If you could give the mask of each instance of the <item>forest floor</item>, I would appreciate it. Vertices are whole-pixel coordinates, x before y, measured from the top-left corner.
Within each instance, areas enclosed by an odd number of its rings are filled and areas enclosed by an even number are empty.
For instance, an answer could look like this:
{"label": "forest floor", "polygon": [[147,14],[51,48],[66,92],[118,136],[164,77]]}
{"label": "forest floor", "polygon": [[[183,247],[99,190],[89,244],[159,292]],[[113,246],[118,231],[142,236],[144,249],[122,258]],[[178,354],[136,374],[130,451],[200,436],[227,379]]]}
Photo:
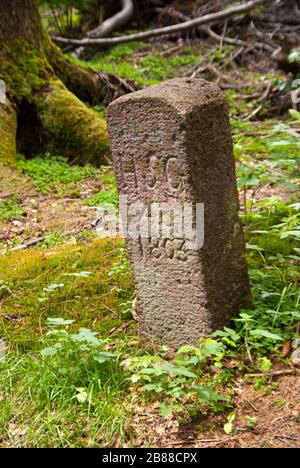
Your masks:
{"label": "forest floor", "polygon": [[[226,90],[230,108],[242,218],[244,223],[254,308],[243,311],[231,326],[195,348],[179,352],[156,345],[138,336],[136,323],[131,316],[131,305],[134,293],[123,240],[98,240],[95,230],[98,209],[109,203],[117,207],[117,192],[112,167],[71,166],[64,158],[46,155],[31,159],[19,156],[17,169],[0,167],[0,334],[7,346],[6,358],[1,364],[0,397],[0,447],[58,446],[213,447],[300,447],[299,369],[291,363],[292,341],[299,337],[300,309],[299,278],[300,251],[299,168],[300,146],[299,139],[300,113],[284,111],[288,89],[286,77],[271,69],[262,54],[261,61],[246,66],[239,62],[232,47],[207,46],[194,41],[190,44],[132,44],[117,47],[90,60],[94,67],[134,79],[141,85],[151,85],[174,76],[186,76],[195,73],[218,81]],[[212,64],[222,75],[213,70]]]}
{"label": "forest floor", "polygon": [[[88,236],[93,224],[97,219],[97,208],[93,206],[95,195],[104,190],[107,183],[107,178],[113,177],[112,172],[109,168],[97,169],[88,166],[84,169],[70,167],[66,161],[60,160],[53,164],[54,160],[51,156],[33,160],[33,166],[39,166],[39,170],[35,173],[35,167],[31,167],[32,163],[22,161],[22,166],[27,168],[32,177],[28,177],[21,168],[17,171],[9,167],[1,167],[0,184],[0,250],[1,244],[5,248],[17,248],[42,238],[46,245],[60,243],[63,238],[70,238],[75,235]],[[54,179],[50,182],[46,180],[50,177]],[[96,196],[95,203],[99,201]]]}

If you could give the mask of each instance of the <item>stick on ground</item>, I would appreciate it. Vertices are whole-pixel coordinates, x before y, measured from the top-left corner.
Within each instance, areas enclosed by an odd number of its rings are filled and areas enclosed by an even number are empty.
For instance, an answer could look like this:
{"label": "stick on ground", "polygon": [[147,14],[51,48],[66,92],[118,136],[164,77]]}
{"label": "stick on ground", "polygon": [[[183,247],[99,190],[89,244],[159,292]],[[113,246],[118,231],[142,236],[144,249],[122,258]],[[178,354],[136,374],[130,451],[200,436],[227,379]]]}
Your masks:
{"label": "stick on ground", "polygon": [[149,39],[162,36],[169,35],[189,30],[201,25],[207,24],[215,21],[224,19],[236,14],[244,13],[266,2],[266,0],[253,0],[242,4],[238,4],[230,8],[214,13],[210,14],[178,24],[134,34],[111,38],[92,39],[88,38],[80,39],[72,39],[55,36],[53,38],[54,41],[59,44],[63,44],[79,46],[111,46],[136,41]]}

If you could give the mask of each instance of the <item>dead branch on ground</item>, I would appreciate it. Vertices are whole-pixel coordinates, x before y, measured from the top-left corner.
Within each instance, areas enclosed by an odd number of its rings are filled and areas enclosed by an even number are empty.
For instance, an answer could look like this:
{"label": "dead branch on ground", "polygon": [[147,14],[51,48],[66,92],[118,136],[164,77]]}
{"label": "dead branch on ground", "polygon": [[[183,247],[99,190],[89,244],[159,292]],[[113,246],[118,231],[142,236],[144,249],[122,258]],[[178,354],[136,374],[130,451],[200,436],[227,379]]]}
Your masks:
{"label": "dead branch on ground", "polygon": [[91,38],[100,38],[105,37],[114,31],[128,23],[132,19],[134,12],[134,5],[133,0],[121,0],[122,5],[122,9],[117,13],[111,17],[107,19],[98,27],[87,33],[87,36]]}
{"label": "dead branch on ground", "polygon": [[79,39],[72,39],[55,36],[53,38],[54,41],[59,44],[63,44],[79,46],[110,46],[136,41],[150,39],[152,38],[175,34],[190,30],[199,26],[220,20],[228,18],[234,15],[247,12],[260,5],[267,2],[265,0],[253,0],[242,4],[238,4],[230,8],[213,13],[178,24],[134,34],[121,36],[119,37],[93,39],[89,38]]}

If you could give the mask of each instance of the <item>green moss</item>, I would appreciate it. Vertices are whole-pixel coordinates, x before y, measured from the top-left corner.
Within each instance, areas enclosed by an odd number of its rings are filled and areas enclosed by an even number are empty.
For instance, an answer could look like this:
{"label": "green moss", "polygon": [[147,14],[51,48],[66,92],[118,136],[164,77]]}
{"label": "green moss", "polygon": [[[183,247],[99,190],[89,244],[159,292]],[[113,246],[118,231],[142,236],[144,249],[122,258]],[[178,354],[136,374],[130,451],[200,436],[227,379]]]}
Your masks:
{"label": "green moss", "polygon": [[[134,45],[123,45],[115,47],[107,52],[98,54],[87,64],[96,69],[100,69],[109,73],[113,73],[126,78],[135,80],[139,84],[143,86],[149,86],[178,75],[183,67],[191,66],[195,64],[199,61],[199,52],[194,48],[183,48],[180,54],[172,57],[164,56],[158,53],[150,53],[137,59],[134,55],[134,51],[142,46],[141,42]],[[87,63],[76,61],[85,67]],[[146,51],[149,46],[144,44],[143,47]]]}
{"label": "green moss", "polygon": [[63,83],[57,80],[50,81],[51,91],[47,91],[43,96],[36,96],[35,99],[38,109],[39,116],[43,125],[48,131],[53,139],[52,144],[55,147],[50,149],[58,151],[72,159],[78,159],[81,163],[86,162],[90,162],[100,165],[104,160],[104,155],[108,153],[109,148],[107,130],[105,120],[101,118],[84,104],[63,85]]}
{"label": "green moss", "polygon": [[53,70],[46,58],[44,54],[25,41],[14,40],[10,45],[5,47],[2,53],[4,52],[4,59],[1,60],[0,67],[0,76],[6,83],[8,94],[15,97],[19,100],[23,98],[31,99],[32,92],[37,92],[43,88],[48,82],[50,78],[54,76]]}
{"label": "green moss", "polygon": [[262,249],[265,254],[275,255],[279,253],[285,257],[293,254],[293,249],[297,246],[297,242],[293,242],[291,241],[287,242],[286,239],[281,239],[276,233],[272,232],[267,232],[262,236],[255,236],[250,238],[249,242],[252,245],[258,245]]}
{"label": "green moss", "polygon": [[103,207],[108,205],[118,207],[119,201],[119,197],[117,188],[115,174],[109,167],[102,177],[101,183],[102,187],[100,192],[96,193],[85,200],[85,204],[95,207]]}
{"label": "green moss", "polygon": [[16,141],[17,119],[16,114],[14,110],[9,106],[5,108],[0,104],[0,161],[3,163],[14,164],[16,159]]}
{"label": "green moss", "polygon": [[[114,240],[97,240],[87,245],[66,245],[43,251],[32,250],[13,253],[0,257],[0,281],[5,282],[11,292],[1,299],[0,334],[13,347],[21,350],[34,349],[41,330],[44,326],[47,317],[55,317],[72,318],[83,327],[90,327],[92,320],[94,329],[104,336],[112,329],[122,324],[122,305],[132,297],[132,282],[128,269],[115,276],[109,275],[109,270],[117,264],[124,264],[123,242]],[[51,292],[45,292],[44,289],[54,284],[61,285]],[[89,272],[85,276],[82,272]]]}

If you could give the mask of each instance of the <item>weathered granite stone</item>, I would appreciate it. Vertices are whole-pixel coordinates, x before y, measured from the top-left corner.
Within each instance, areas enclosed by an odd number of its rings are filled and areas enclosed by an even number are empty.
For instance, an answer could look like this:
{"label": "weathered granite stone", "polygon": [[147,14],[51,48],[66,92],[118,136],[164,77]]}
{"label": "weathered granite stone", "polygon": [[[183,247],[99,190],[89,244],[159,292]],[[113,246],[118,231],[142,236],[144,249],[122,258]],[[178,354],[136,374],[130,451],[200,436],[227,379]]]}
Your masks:
{"label": "weathered granite stone", "polygon": [[137,236],[127,236],[128,250],[136,286],[140,329],[142,333],[168,345],[196,344],[201,337],[226,324],[249,298],[250,293],[247,269],[244,257],[244,242],[242,228],[238,215],[239,206],[231,134],[226,99],[218,87],[204,80],[196,79],[175,79],[120,98],[110,105],[107,119],[115,170],[120,194],[127,195],[129,208],[138,201],[149,207],[154,203],[170,204],[204,203],[205,234],[203,247],[191,248],[184,237],[172,235],[168,238]]}

